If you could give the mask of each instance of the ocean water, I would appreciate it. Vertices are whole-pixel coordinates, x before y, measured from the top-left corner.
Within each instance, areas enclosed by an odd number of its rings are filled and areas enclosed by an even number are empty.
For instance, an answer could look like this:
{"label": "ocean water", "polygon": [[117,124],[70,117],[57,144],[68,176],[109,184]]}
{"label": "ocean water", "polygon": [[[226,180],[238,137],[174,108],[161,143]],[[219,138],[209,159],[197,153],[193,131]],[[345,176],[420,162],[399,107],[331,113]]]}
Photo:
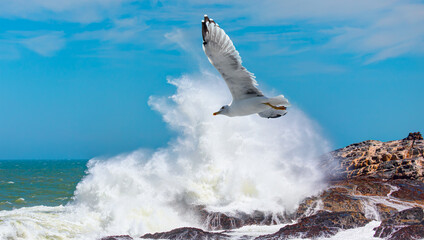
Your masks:
{"label": "ocean water", "polygon": [[9,210],[23,207],[38,206],[36,205],[52,206],[65,205],[71,200],[77,184],[81,180],[85,173],[88,160],[0,160],[0,210]]}
{"label": "ocean water", "polygon": [[[301,200],[316,193],[325,187],[318,156],[330,150],[328,142],[322,135],[319,128],[310,118],[294,105],[285,117],[276,119],[264,119],[254,115],[245,117],[233,118],[211,115],[218,109],[232,100],[224,81],[212,73],[204,72],[167,80],[176,87],[175,95],[162,97],[152,97],[148,100],[151,108],[161,114],[168,127],[179,135],[164,147],[157,149],[141,149],[107,158],[98,157],[87,161],[45,163],[7,162],[1,182],[1,194],[5,197],[0,216],[0,239],[98,239],[102,236],[127,234],[136,237],[148,233],[171,230],[178,227],[203,227],[191,210],[192,206],[201,205],[211,210],[227,212],[260,210],[273,214],[279,214],[285,211],[293,211]],[[274,231],[275,227],[252,226],[241,229],[239,233],[266,234]],[[34,179],[31,184],[27,179]]]}

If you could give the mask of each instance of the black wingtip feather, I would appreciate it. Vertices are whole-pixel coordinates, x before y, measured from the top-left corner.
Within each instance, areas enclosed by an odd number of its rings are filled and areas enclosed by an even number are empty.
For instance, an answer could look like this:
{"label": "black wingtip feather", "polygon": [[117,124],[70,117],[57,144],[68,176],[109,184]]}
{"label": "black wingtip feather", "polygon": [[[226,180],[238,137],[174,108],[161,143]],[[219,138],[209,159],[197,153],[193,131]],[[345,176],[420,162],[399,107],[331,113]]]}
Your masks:
{"label": "black wingtip feather", "polygon": [[206,34],[208,31],[208,29],[206,23],[208,22],[209,24],[213,23],[217,26],[219,27],[219,25],[215,23],[215,21],[214,20],[210,18],[205,14],[204,16],[204,20],[202,20],[202,30],[203,44],[207,44],[207,42],[205,40]]}
{"label": "black wingtip feather", "polygon": [[206,44],[205,38],[206,36],[206,34],[208,31],[206,24],[207,21],[209,21],[209,17],[208,19],[207,15],[205,15],[204,20],[202,22],[202,32],[203,44]]}

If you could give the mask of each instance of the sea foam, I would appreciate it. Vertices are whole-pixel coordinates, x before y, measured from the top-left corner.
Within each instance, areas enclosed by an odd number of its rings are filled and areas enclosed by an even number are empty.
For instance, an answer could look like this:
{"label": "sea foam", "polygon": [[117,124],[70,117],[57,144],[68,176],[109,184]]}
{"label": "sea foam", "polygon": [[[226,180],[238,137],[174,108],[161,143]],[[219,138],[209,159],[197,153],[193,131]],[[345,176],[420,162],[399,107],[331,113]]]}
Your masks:
{"label": "sea foam", "polygon": [[[302,199],[315,193],[323,187],[322,174],[318,166],[318,157],[329,150],[327,142],[320,134],[317,127],[302,111],[295,107],[290,107],[288,115],[277,119],[264,119],[256,115],[234,118],[211,115],[218,109],[232,100],[225,83],[217,75],[207,72],[195,75],[187,75],[167,81],[176,87],[176,93],[169,97],[151,97],[148,105],[161,114],[168,127],[177,133],[177,137],[169,142],[167,146],[154,151],[143,149],[109,158],[100,157],[90,160],[86,176],[77,186],[72,203],[58,209],[37,207],[0,212],[0,228],[5,230],[0,237],[5,237],[24,232],[27,239],[39,239],[50,237],[83,239],[116,234],[128,234],[136,236],[149,232],[164,231],[183,226],[201,226],[189,210],[193,206],[203,205],[209,210],[227,212],[239,211],[250,212],[256,210],[277,213],[294,210]],[[38,228],[32,235],[27,228]]]}

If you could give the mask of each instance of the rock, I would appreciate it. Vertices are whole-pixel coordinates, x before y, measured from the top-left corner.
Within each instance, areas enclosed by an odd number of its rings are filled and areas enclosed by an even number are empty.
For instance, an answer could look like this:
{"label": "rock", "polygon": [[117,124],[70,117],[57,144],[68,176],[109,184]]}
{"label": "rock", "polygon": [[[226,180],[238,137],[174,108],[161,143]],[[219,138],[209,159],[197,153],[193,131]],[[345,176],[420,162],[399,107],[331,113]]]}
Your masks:
{"label": "rock", "polygon": [[133,238],[128,235],[120,235],[118,236],[110,236],[101,238],[101,240],[133,240]]}
{"label": "rock", "polygon": [[198,207],[201,222],[204,227],[209,230],[228,230],[242,227],[248,225],[270,225],[279,224],[287,221],[288,217],[282,214],[277,214],[267,213],[259,211],[255,211],[252,213],[239,212],[233,213],[227,213],[215,212],[209,211],[203,207]]}
{"label": "rock", "polygon": [[336,150],[323,157],[323,168],[328,170],[328,175],[330,180],[336,180],[351,179],[363,176],[370,177],[375,177],[381,179],[397,179],[401,178],[423,180],[424,178],[424,140],[414,140],[413,142],[405,140],[401,140],[386,142],[371,140],[366,141],[350,145],[344,148]]}
{"label": "rock", "polygon": [[390,183],[397,187],[397,190],[392,193],[391,192],[391,196],[396,198],[402,201],[405,201],[412,202],[420,204],[424,204],[424,183],[420,181],[417,181],[405,179],[397,179],[399,180],[390,181]]}
{"label": "rock", "polygon": [[414,133],[409,133],[409,135],[405,138],[402,140],[423,140],[423,138],[420,132],[412,132]]}
{"label": "rock", "polygon": [[379,213],[380,220],[384,221],[384,220],[388,219],[392,216],[398,212],[397,209],[393,208],[381,203],[377,203],[379,204],[376,204],[378,215]]}
{"label": "rock", "polygon": [[345,190],[338,190],[338,192],[343,193],[362,196],[386,196],[391,192],[391,187],[387,183],[387,181],[378,178],[370,177],[364,176],[366,177],[358,177],[350,179],[335,181],[330,182],[332,187],[328,190],[336,188],[343,189]]}
{"label": "rock", "polygon": [[424,219],[424,213],[422,208],[418,207],[414,207],[414,208],[407,209],[399,212],[394,215],[389,219],[384,222],[384,223],[400,225],[410,225],[417,224],[421,223]]}
{"label": "rock", "polygon": [[[398,239],[394,236],[406,236],[410,231],[410,234],[415,234],[420,233],[423,229],[424,225],[424,213],[422,208],[418,207],[407,209],[394,214],[389,218],[383,220],[379,227],[373,229],[376,231],[374,237]],[[416,227],[409,228],[402,230],[406,227],[410,227],[415,226]],[[421,235],[423,239],[424,235]]]}
{"label": "rock", "polygon": [[389,240],[411,240],[420,239],[424,238],[424,225],[422,224],[418,225],[413,225],[405,227],[399,230],[392,234],[390,238],[387,239]]}
{"label": "rock", "polygon": [[397,212],[397,210],[372,200],[371,198],[379,197],[383,200],[392,201],[393,197],[389,196],[389,195],[395,188],[389,181],[383,181],[379,179],[371,178],[357,178],[353,179],[332,182],[332,185],[318,195],[306,199],[300,204],[292,219],[296,219],[313,215],[320,210],[324,210],[334,212],[343,212],[345,211],[358,212],[366,215],[370,218],[376,220],[382,220]]}
{"label": "rock", "polygon": [[361,212],[362,210],[362,204],[361,199],[351,195],[342,193],[343,192],[334,191],[334,189],[328,189],[330,190],[324,192],[320,197],[320,199],[323,203],[323,210],[326,210],[334,212],[345,212],[343,211]]}
{"label": "rock", "polygon": [[339,230],[318,225],[314,226],[305,227],[300,225],[291,225],[285,227],[281,229],[276,233],[268,235],[261,236],[254,239],[255,240],[282,240],[296,238],[310,239],[314,239],[320,237],[324,237],[328,238],[336,234]]}
{"label": "rock", "polygon": [[299,206],[296,211],[292,216],[292,218],[293,220],[311,216],[321,210],[322,210],[322,201],[320,201],[319,196],[314,196],[312,197],[306,198]]}
{"label": "rock", "polygon": [[140,238],[147,239],[163,239],[178,240],[182,239],[187,240],[221,240],[230,239],[230,236],[222,233],[216,233],[206,232],[200,229],[194,228],[185,227],[183,228],[178,228],[168,232],[164,232],[151,234],[146,234],[140,237]]}
{"label": "rock", "polygon": [[301,219],[298,224],[289,225],[282,228],[277,232],[273,234],[261,236],[254,240],[279,240],[295,238],[306,238],[329,237],[336,234],[339,231],[343,229],[348,229],[365,226],[370,220],[366,218],[363,214],[356,212],[333,212],[321,211],[316,214],[312,216]]}

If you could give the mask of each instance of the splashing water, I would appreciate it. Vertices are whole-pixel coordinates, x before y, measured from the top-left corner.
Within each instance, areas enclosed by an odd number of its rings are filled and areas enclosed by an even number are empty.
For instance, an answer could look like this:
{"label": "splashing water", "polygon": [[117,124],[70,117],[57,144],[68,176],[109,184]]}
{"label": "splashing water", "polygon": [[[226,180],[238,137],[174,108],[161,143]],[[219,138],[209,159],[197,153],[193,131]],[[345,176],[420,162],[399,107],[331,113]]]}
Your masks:
{"label": "splashing water", "polygon": [[[80,239],[117,234],[128,234],[136,236],[149,232],[164,231],[183,226],[197,226],[195,219],[188,210],[192,206],[202,205],[211,210],[228,212],[237,211],[250,212],[256,210],[279,213],[293,210],[302,199],[319,191],[322,186],[322,175],[318,167],[317,157],[328,150],[327,142],[320,136],[315,125],[298,109],[291,107],[287,115],[278,119],[264,119],[254,115],[245,117],[233,118],[222,116],[212,116],[213,112],[232,101],[224,82],[213,74],[206,72],[198,75],[188,75],[168,81],[178,89],[172,97],[150,97],[149,104],[152,108],[162,114],[165,122],[174,130],[178,132],[178,137],[170,142],[167,147],[155,151],[141,150],[107,159],[98,158],[90,160],[87,175],[77,186],[73,202],[65,207],[50,208],[36,207],[0,212],[0,229],[6,229],[5,233],[0,233],[0,237],[15,236],[21,234],[22,238],[40,239],[53,236],[59,238],[76,238]],[[29,233],[26,228],[45,228],[44,220],[49,222],[48,230],[38,232],[36,236]],[[36,216],[37,221],[30,221],[28,216]]]}

